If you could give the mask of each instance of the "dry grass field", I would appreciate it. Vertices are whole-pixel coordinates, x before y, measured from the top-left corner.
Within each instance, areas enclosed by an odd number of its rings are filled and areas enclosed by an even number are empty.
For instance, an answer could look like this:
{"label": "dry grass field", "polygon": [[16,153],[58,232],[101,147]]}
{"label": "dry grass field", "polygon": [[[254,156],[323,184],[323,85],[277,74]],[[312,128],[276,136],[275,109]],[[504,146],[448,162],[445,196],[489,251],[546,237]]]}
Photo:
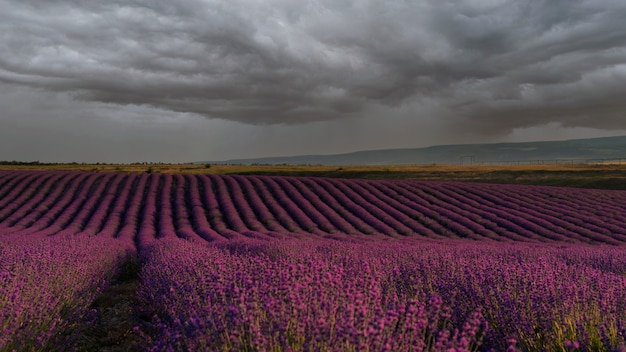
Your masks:
{"label": "dry grass field", "polygon": [[0,170],[14,169],[27,170],[67,170],[71,171],[153,173],[186,174],[224,174],[308,176],[342,178],[433,180],[450,181],[527,184],[626,190],[626,164],[544,164],[512,165],[431,165],[397,166],[322,166],[300,165],[224,165],[214,164],[208,167],[203,164],[167,164],[163,163],[129,164],[72,164],[0,165]]}

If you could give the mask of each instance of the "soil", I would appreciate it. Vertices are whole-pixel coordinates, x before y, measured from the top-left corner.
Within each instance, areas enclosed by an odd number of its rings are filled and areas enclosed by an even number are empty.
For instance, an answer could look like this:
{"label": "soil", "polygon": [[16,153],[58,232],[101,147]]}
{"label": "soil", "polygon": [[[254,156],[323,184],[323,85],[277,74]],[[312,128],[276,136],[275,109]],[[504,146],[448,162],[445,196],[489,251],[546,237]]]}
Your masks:
{"label": "soil", "polygon": [[107,287],[93,303],[86,327],[80,331],[76,350],[89,352],[93,351],[108,352],[129,352],[142,351],[147,349],[146,339],[141,335],[142,327],[149,324],[148,317],[142,316],[138,309],[141,305],[137,295],[137,291],[140,282],[139,275],[139,265],[135,262],[126,264],[117,280]]}

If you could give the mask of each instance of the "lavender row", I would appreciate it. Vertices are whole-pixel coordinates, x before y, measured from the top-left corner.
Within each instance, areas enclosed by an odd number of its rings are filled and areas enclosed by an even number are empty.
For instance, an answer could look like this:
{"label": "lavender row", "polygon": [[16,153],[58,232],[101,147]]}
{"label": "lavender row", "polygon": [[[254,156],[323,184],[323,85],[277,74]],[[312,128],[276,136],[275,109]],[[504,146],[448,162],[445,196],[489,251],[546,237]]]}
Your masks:
{"label": "lavender row", "polygon": [[13,227],[17,221],[16,219],[20,219],[30,212],[37,205],[43,200],[47,189],[59,179],[61,175],[48,174],[40,175],[44,177],[37,177],[33,173],[32,177],[23,179],[24,183],[13,185],[12,192],[7,192],[0,202],[0,223],[5,227]]}
{"label": "lavender row", "polygon": [[237,213],[233,204],[227,192],[228,192],[220,177],[208,176],[201,177],[208,211],[207,215],[212,226],[220,235],[230,239],[236,239],[242,236],[235,228],[245,231],[245,226]]}
{"label": "lavender row", "polygon": [[299,206],[302,202],[297,199],[293,199],[286,191],[284,185],[280,185],[275,178],[264,178],[260,180],[266,185],[268,189],[290,217],[295,221],[297,228],[298,226],[297,232],[303,232],[318,235],[322,233],[318,226],[311,218],[307,212]]}
{"label": "lavender row", "polygon": [[[621,237],[626,236],[626,230],[623,226],[626,216],[624,216],[624,203],[619,201],[621,197],[614,197],[611,193],[598,190],[594,192],[595,199],[587,199],[586,201],[574,192],[574,194],[559,197],[556,190],[552,189],[543,194],[537,194],[531,190],[523,195],[533,203],[541,202],[541,212],[545,214],[549,214],[566,222],[570,222],[575,219],[574,223],[579,223],[583,218],[585,225],[581,227],[593,227],[594,231],[601,227],[606,235],[614,234]],[[562,208],[572,208],[576,209],[576,217],[572,216],[562,216]]]}
{"label": "lavender row", "polygon": [[[356,192],[351,188],[346,186],[345,182],[338,182],[335,180],[327,180],[337,190],[339,198],[346,198],[346,204],[350,204],[350,210],[358,217],[371,226],[378,232],[392,235],[397,235],[397,228],[404,229],[404,225],[396,221],[383,210],[379,206],[385,206],[374,197],[367,197],[369,192],[363,190],[360,192]],[[357,181],[350,183],[354,186],[358,186]],[[405,231],[401,230],[405,234],[410,234]]]}
{"label": "lavender row", "polygon": [[136,242],[145,246],[154,241],[157,235],[157,230],[156,226],[158,218],[157,203],[160,180],[161,178],[157,175],[151,174],[148,178],[144,197],[141,211],[135,223],[129,221],[126,225],[129,231],[136,231]]}
{"label": "lavender row", "polygon": [[286,196],[293,201],[295,207],[301,209],[303,213],[307,215],[313,223],[313,226],[309,225],[313,233],[317,234],[341,232],[332,223],[307,197],[302,194],[302,192],[287,179],[283,178],[274,178],[273,180],[278,187],[283,190]]}
{"label": "lavender row", "polygon": [[[261,226],[266,229],[266,234],[270,236],[276,236],[281,237],[281,234],[286,234],[290,232],[277,220],[276,215],[271,210],[264,200],[261,194],[257,192],[253,183],[249,177],[237,176],[233,176],[233,179],[237,181],[241,188],[241,191],[250,206],[250,209],[256,219]],[[282,217],[283,213],[280,214]]]}
{"label": "lavender row", "polygon": [[[435,195],[431,196],[443,201],[447,205],[454,208],[454,211],[467,217],[471,217],[478,216],[473,221],[480,221],[497,233],[511,230],[525,236],[524,231],[530,231],[548,239],[563,241],[575,241],[571,236],[559,236],[563,234],[568,232],[559,226],[558,219],[552,218],[547,218],[542,214],[534,218],[535,225],[529,225],[521,219],[521,224],[517,222],[509,220],[508,208],[504,207],[501,210],[506,213],[505,216],[498,212],[500,210],[497,204],[489,203],[487,196],[481,203],[479,195],[476,200],[466,192],[456,192],[454,183],[443,186],[439,186],[435,185]],[[525,213],[534,213],[533,209],[525,208]],[[479,193],[478,188],[474,192]],[[524,230],[524,224],[528,227]]]}
{"label": "lavender row", "polygon": [[[406,203],[410,207],[416,210],[419,214],[415,216],[419,222],[423,223],[437,233],[437,234],[446,238],[458,238],[460,234],[465,237],[471,237],[471,232],[465,227],[450,220],[458,215],[453,208],[452,210],[445,206],[437,199],[431,199],[420,188],[411,189],[409,184],[388,184],[383,190],[388,188],[387,192],[391,192],[395,193],[397,197],[400,197],[402,203]],[[501,237],[506,239],[506,235]]]}
{"label": "lavender row", "polygon": [[57,182],[50,192],[44,195],[37,207],[31,210],[22,218],[10,223],[13,228],[13,236],[18,237],[26,234],[30,234],[45,231],[48,226],[55,220],[65,207],[71,200],[70,196],[78,189],[80,185],[88,176],[88,174],[72,173],[61,174],[62,178]]}
{"label": "lavender row", "polygon": [[188,206],[190,210],[191,221],[193,225],[194,231],[196,233],[205,240],[209,242],[226,239],[217,232],[212,227],[207,217],[207,213],[210,206],[202,199],[208,199],[208,195],[202,187],[201,189],[199,177],[187,176],[187,180],[189,185],[189,189]]}
{"label": "lavender row", "polygon": [[[478,216],[473,222],[481,222],[497,235],[514,240],[531,240],[542,241],[551,240],[568,241],[568,238],[559,237],[558,233],[551,231],[546,231],[542,228],[526,221],[522,218],[513,216],[511,209],[505,208],[501,210],[497,205],[488,203],[488,198],[480,202],[476,202],[469,196],[460,192],[448,191],[455,186],[446,184],[447,185],[434,184],[432,188],[422,189],[423,196],[433,202],[442,202],[441,207],[447,211],[462,217],[459,219],[468,219],[474,216]],[[540,216],[534,219],[538,222],[544,221]],[[526,211],[532,211],[530,208]],[[468,225],[471,221],[467,221]]]}
{"label": "lavender row", "polygon": [[28,185],[36,180],[39,180],[55,176],[53,173],[34,173],[30,172],[26,173],[10,173],[2,172],[3,180],[2,186],[0,188],[0,206],[5,206],[14,201],[17,196],[22,195],[20,191]]}
{"label": "lavender row", "polygon": [[324,192],[320,189],[315,191],[302,181],[304,179],[292,178],[291,179],[284,179],[290,182],[303,198],[307,200],[311,205],[311,207],[319,211],[322,216],[329,220],[329,224],[322,225],[320,226],[335,228],[340,232],[348,234],[359,233],[345,218],[341,216],[340,211],[333,202],[328,203],[324,201]]}
{"label": "lavender row", "polygon": [[[271,230],[272,223],[275,222],[277,227],[285,229],[286,233],[306,232],[301,229],[297,224],[297,220],[292,218],[287,211],[283,208],[275,197],[268,188],[268,186],[259,178],[254,176],[250,178],[255,193],[257,193],[259,197],[265,205],[269,213],[269,218],[260,219],[262,223],[268,224],[266,229]],[[256,205],[257,209],[259,206],[257,203]]]}
{"label": "lavender row", "polygon": [[118,175],[113,181],[111,186],[104,193],[100,205],[94,210],[91,218],[84,225],[82,232],[87,235],[101,235],[109,237],[116,237],[120,226],[122,215],[126,207],[128,198],[133,185],[136,179],[135,175],[128,177],[124,175]]}
{"label": "lavender row", "polygon": [[[8,214],[19,208],[35,194],[35,190],[45,181],[55,176],[52,174],[42,174],[43,177],[39,177],[35,174],[23,175],[27,177],[17,178],[12,183],[11,181],[0,199],[0,221],[5,222]],[[24,192],[25,189],[31,192]]]}
{"label": "lavender row", "polygon": [[202,239],[193,228],[191,220],[193,215],[187,210],[192,210],[186,206],[186,200],[187,196],[186,188],[189,188],[186,183],[185,178],[181,175],[174,175],[174,185],[172,198],[174,203],[172,211],[173,223],[173,227],[178,230],[174,230],[174,234],[176,234],[182,238],[195,242],[201,241]]}
{"label": "lavender row", "polygon": [[[519,193],[516,198],[506,195],[506,189],[499,193],[491,187],[484,187],[484,190],[479,187],[471,190],[474,192],[473,197],[480,202],[483,207],[488,206],[486,210],[491,211],[501,218],[504,213],[515,224],[534,233],[541,235],[548,238],[557,233],[552,229],[556,224],[560,229],[558,232],[572,239],[584,242],[601,242],[616,243],[623,240],[621,235],[606,228],[600,232],[596,231],[591,231],[585,226],[576,226],[570,222],[562,220],[568,216],[577,218],[581,217],[578,208],[573,208],[561,207],[557,217],[546,214],[542,201],[537,201],[530,204],[524,204],[525,195]],[[562,192],[575,193],[575,190],[562,189]],[[593,197],[589,197],[589,202],[595,202],[598,200]],[[595,222],[587,216],[582,215],[582,217]],[[617,192],[616,195],[623,194],[623,192]],[[595,195],[593,191],[588,193]],[[608,227],[615,229],[613,225]],[[553,191],[551,188],[546,191]],[[547,197],[550,193],[543,196]]]}
{"label": "lavender row", "polygon": [[[303,181],[307,186],[311,188],[311,191],[320,196],[320,199],[331,207],[336,211],[338,215],[346,221],[360,233],[369,234],[375,234],[376,230],[369,225],[366,221],[355,214],[361,211],[361,215],[366,214],[360,207],[352,202],[342,193],[330,185],[326,179],[304,179]],[[372,220],[370,215],[367,220]]]}
{"label": "lavender row", "polygon": [[111,175],[107,175],[89,174],[83,181],[75,182],[73,191],[69,191],[62,194],[58,202],[54,203],[49,212],[55,215],[48,217],[46,213],[42,217],[47,219],[42,229],[34,233],[40,236],[46,236],[53,235],[68,227],[72,222],[84,204],[89,202],[93,203],[92,191],[98,187],[102,177],[110,178]]}

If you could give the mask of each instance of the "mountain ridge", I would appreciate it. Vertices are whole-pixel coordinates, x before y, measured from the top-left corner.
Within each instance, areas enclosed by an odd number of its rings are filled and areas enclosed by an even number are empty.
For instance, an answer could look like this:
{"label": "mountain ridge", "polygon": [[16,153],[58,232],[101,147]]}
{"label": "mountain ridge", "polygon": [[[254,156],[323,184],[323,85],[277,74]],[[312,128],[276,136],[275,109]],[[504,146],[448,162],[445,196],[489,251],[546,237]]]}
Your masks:
{"label": "mountain ridge", "polygon": [[335,165],[339,166],[362,165],[400,165],[423,164],[482,164],[489,163],[500,164],[516,162],[528,163],[533,162],[560,162],[570,161],[591,162],[596,161],[626,159],[626,136],[574,139],[555,141],[520,142],[511,142],[476,144],[459,144],[439,145],[417,148],[401,148],[357,151],[353,152],[336,154],[320,154],[268,157],[234,159],[218,161],[206,161],[197,163],[231,164],[250,164]]}

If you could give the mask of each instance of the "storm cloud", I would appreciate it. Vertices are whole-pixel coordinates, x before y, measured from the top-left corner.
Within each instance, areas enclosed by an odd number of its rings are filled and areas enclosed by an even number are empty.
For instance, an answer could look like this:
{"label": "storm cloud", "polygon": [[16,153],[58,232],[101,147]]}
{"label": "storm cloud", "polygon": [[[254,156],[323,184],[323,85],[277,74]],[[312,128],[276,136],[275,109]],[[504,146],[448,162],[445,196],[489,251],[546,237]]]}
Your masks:
{"label": "storm cloud", "polygon": [[69,95],[73,100],[125,106],[144,106],[174,113],[189,113],[253,125],[295,125],[317,121],[338,121],[376,114],[384,121],[386,112],[402,110],[420,120],[426,113],[449,127],[452,134],[461,131],[488,136],[503,136],[517,129],[552,124],[573,128],[586,127],[605,130],[626,128],[626,38],[626,2],[619,0],[510,0],[382,1],[334,0],[298,1],[278,0],[190,1],[0,0],[0,82]]}

